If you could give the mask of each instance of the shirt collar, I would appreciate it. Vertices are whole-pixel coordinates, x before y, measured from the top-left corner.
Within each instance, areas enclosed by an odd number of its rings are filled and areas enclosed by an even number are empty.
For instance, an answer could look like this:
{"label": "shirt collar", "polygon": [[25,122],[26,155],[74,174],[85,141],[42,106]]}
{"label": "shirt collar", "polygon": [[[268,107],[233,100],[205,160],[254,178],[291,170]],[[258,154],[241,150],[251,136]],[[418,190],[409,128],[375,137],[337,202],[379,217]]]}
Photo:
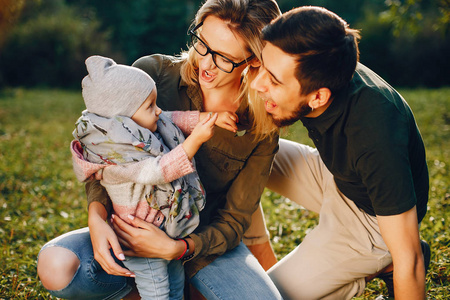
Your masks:
{"label": "shirt collar", "polygon": [[198,111],[203,111],[203,98],[200,87],[198,84],[194,85],[188,85],[184,80],[180,79],[179,88],[179,89],[186,88],[186,92],[188,96],[191,100],[195,107]]}
{"label": "shirt collar", "polygon": [[310,128],[314,127],[320,134],[324,134],[329,128],[331,128],[342,115],[349,100],[348,94],[350,86],[350,84],[345,88],[343,89],[335,95],[329,107],[319,116],[315,118],[304,117],[300,118],[301,121],[306,128]]}

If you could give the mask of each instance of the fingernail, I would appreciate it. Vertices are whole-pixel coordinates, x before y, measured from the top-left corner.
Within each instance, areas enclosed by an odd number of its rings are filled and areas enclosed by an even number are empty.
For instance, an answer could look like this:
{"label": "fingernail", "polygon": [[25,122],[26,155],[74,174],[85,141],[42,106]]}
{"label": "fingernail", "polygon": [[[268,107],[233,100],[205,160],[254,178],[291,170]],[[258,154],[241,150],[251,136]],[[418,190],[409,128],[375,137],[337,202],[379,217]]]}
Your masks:
{"label": "fingernail", "polygon": [[125,260],[125,257],[123,253],[122,253],[118,255],[118,258],[121,260]]}
{"label": "fingernail", "polygon": [[134,216],[130,215],[128,215],[128,217],[130,220],[134,220]]}
{"label": "fingernail", "polygon": [[114,219],[115,217],[114,213],[113,215],[112,213],[111,218]]}

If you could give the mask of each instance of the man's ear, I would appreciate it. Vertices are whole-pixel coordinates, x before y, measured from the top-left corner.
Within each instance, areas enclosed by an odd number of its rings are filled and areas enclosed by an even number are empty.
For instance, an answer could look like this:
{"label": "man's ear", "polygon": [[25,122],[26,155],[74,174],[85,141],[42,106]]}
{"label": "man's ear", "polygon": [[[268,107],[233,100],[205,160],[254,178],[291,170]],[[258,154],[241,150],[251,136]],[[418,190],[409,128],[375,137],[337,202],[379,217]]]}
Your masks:
{"label": "man's ear", "polygon": [[331,95],[331,91],[327,88],[321,88],[309,94],[309,105],[313,110],[317,110],[321,108],[327,108],[330,103]]}

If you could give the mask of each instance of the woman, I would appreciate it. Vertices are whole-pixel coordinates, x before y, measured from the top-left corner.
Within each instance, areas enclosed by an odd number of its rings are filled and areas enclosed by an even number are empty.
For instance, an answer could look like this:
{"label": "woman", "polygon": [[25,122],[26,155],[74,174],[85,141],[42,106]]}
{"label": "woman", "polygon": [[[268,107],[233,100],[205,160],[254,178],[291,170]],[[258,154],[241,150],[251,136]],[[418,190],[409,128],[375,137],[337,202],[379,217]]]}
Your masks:
{"label": "woman", "polygon": [[[97,181],[86,185],[89,203],[89,230],[83,229],[66,234],[48,243],[39,254],[38,273],[44,286],[58,297],[84,299],[94,298],[113,299],[122,297],[130,291],[130,277],[134,275],[118,263],[124,254],[145,257],[158,257],[171,260],[183,257],[186,272],[192,284],[208,299],[280,299],[280,295],[257,261],[241,241],[244,233],[250,225],[252,213],[258,208],[260,196],[264,188],[278,143],[277,130],[265,113],[259,102],[252,102],[253,96],[249,97],[249,84],[256,74],[262,46],[259,36],[262,27],[281,14],[274,0],[207,0],[197,13],[194,27],[190,32],[193,46],[185,56],[180,58],[156,55],[141,58],[133,65],[144,70],[155,80],[158,87],[158,105],[164,110],[235,111],[239,119],[237,133],[216,128],[214,137],[201,148],[195,157],[200,178],[206,190],[207,198],[198,229],[186,239],[188,251],[184,242],[171,239],[163,232],[152,225],[138,219],[130,220],[133,227],[116,217],[113,222],[114,231],[104,222],[108,214],[107,196]],[[122,252],[119,242],[129,250]]]}

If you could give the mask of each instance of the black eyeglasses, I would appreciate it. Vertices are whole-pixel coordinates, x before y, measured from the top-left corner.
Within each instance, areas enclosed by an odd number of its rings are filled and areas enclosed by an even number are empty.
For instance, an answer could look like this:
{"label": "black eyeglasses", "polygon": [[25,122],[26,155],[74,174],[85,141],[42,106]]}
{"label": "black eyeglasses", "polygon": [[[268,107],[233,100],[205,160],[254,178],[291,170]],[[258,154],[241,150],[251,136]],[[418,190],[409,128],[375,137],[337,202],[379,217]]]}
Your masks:
{"label": "black eyeglasses", "polygon": [[254,58],[256,54],[253,54],[249,57],[238,63],[233,62],[233,61],[217,52],[212,50],[208,45],[195,34],[195,31],[199,29],[203,25],[203,21],[194,28],[187,33],[191,36],[191,43],[194,48],[199,55],[205,56],[209,53],[211,54],[214,63],[220,70],[224,72],[229,73],[233,72],[234,68],[236,68],[248,62]]}

